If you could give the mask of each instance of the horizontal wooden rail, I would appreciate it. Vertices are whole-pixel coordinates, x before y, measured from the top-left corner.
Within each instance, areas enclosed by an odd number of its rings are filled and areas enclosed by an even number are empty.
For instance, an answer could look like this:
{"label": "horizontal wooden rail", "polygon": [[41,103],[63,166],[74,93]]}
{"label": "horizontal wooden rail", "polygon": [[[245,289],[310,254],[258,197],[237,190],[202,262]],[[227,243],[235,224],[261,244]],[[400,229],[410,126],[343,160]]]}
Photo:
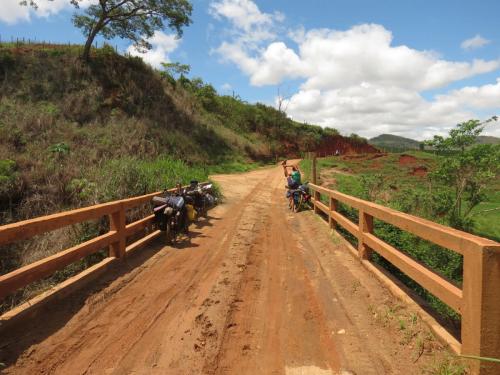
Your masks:
{"label": "horizontal wooden rail", "polygon": [[[494,241],[467,233],[351,196],[312,183],[308,184],[313,192],[312,202],[315,214],[322,210],[329,218],[329,223],[333,228],[337,223],[358,238],[358,256],[362,259],[370,261],[370,254],[375,251],[438,298],[462,315],[462,341],[460,349],[463,354],[487,357],[500,358],[500,286],[500,244]],[[391,245],[378,238],[374,232],[373,217],[438,245],[464,255],[463,290],[443,277]],[[472,374],[491,375],[500,373],[500,368],[495,365],[476,362],[471,364]],[[337,211],[339,201],[358,210],[359,222],[355,224]],[[329,206],[321,202],[321,195],[328,197]]]}
{"label": "horizontal wooden rail", "polygon": [[[90,220],[99,219],[107,215],[109,216],[110,228],[108,232],[102,235],[68,249],[59,252],[53,255],[0,276],[0,299],[36,281],[49,276],[68,265],[102,249],[109,247],[110,258],[120,258],[140,247],[149,241],[159,236],[161,232],[157,230],[148,234],[131,244],[127,245],[127,238],[150,227],[154,219],[154,214],[126,225],[126,214],[128,210],[148,202],[155,196],[159,195],[163,192],[159,191],[153,193],[59,213],[5,225],[0,227],[0,246],[17,241],[24,240],[43,233]],[[167,192],[173,192],[176,188],[167,190]],[[208,182],[204,182],[199,185],[204,185]]]}
{"label": "horizontal wooden rail", "polygon": [[26,286],[35,281],[53,274],[56,270],[61,269],[70,264],[82,258],[108,246],[116,240],[118,236],[117,232],[110,232],[73,247],[33,263],[1,276],[0,277],[0,300],[13,291]]}
{"label": "horizontal wooden rail", "polygon": [[142,230],[146,228],[153,223],[154,218],[154,214],[153,214],[134,222],[127,225],[126,226],[126,237],[129,237]]}
{"label": "horizontal wooden rail", "polygon": [[317,191],[359,210],[362,209],[368,214],[374,217],[436,244],[462,254],[468,249],[481,249],[486,246],[498,244],[494,241],[464,232],[421,218],[400,212],[384,206],[347,195],[339,192],[325,189],[316,185],[310,184],[314,190],[319,188]]}
{"label": "horizontal wooden rail", "polygon": [[116,201],[73,210],[23,221],[5,225],[0,227],[0,245],[1,245],[30,238],[36,235],[52,231],[67,226],[86,221],[99,218],[105,215],[110,214],[119,210],[119,201]]}
{"label": "horizontal wooden rail", "polygon": [[457,312],[461,312],[462,290],[439,275],[405,254],[370,233],[363,233],[363,241],[370,247],[414,280],[451,307]]}
{"label": "horizontal wooden rail", "polygon": [[339,213],[337,212],[333,211],[329,213],[333,220],[349,231],[350,233],[356,237],[360,236],[359,235],[359,229],[357,225]]}

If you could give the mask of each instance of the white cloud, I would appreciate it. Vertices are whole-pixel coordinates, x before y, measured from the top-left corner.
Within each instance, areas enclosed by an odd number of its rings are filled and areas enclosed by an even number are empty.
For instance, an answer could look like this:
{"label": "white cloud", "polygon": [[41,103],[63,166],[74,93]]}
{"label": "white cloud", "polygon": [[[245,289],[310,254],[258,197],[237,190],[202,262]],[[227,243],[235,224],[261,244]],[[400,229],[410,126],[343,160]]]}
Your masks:
{"label": "white cloud", "polygon": [[[74,8],[68,0],[55,0],[51,1],[47,0],[37,0],[38,8],[36,10],[28,6],[20,6],[20,0],[2,0],[2,6],[0,14],[0,21],[9,24],[13,24],[24,21],[30,21],[33,16],[38,17],[47,18],[64,10],[70,9]],[[97,0],[85,0],[80,3],[80,8],[84,8]]]}
{"label": "white cloud", "polygon": [[228,91],[232,90],[232,85],[228,83],[223,83],[225,84],[221,85],[221,89],[224,91]]}
{"label": "white cloud", "polygon": [[458,90],[454,90],[447,94],[437,96],[437,101],[445,103],[455,103],[461,106],[478,109],[495,109],[500,110],[500,78],[497,78],[496,84],[487,84],[479,87],[471,86],[464,87]]}
{"label": "white cloud", "polygon": [[229,0],[222,0],[211,3],[209,7],[209,12],[217,18],[223,16],[231,20],[236,27],[249,31],[254,25],[271,24],[271,16],[267,14],[261,13],[256,4],[248,0],[237,0],[233,1]]}
{"label": "white cloud", "polygon": [[479,48],[490,43],[490,41],[484,38],[478,34],[475,35],[475,36],[469,39],[464,40],[461,44],[461,48],[465,50],[469,50]]}
{"label": "white cloud", "polygon": [[2,9],[0,13],[0,21],[10,24],[13,24],[20,21],[28,21],[30,18],[30,12],[28,8],[20,6],[18,0],[3,0]]}
{"label": "white cloud", "polygon": [[181,40],[174,34],[166,34],[160,31],[156,31],[153,37],[147,41],[154,47],[150,50],[143,53],[139,51],[132,45],[127,48],[127,52],[132,55],[140,57],[146,62],[156,68],[160,67],[162,62],[169,62],[169,54],[175,50],[178,46]]}
{"label": "white cloud", "polygon": [[303,89],[291,97],[285,104],[288,114],[297,120],[336,128],[347,134],[353,132],[369,137],[384,133],[392,133],[409,136],[419,139],[428,138],[435,134],[447,129],[446,125],[453,125],[472,116],[472,112],[462,110],[453,102],[427,101],[415,91],[397,87],[379,86],[366,83],[339,89],[330,89],[322,91],[317,89]]}
{"label": "white cloud", "polygon": [[[225,39],[215,50],[223,60],[233,63],[248,76],[251,84],[257,86],[280,84],[289,79],[302,79],[299,90],[283,105],[295,120],[335,127],[345,133],[356,132],[365,136],[371,136],[386,132],[390,132],[422,139],[445,131],[461,121],[477,117],[478,109],[500,110],[500,101],[498,97],[499,84],[465,88],[433,98],[424,98],[422,92],[437,89],[444,89],[451,83],[500,69],[500,60],[449,61],[439,56],[436,52],[415,49],[405,45],[393,45],[393,34],[381,25],[373,24],[358,25],[346,30],[294,28],[285,32],[274,32],[283,25],[271,14],[262,13],[254,3],[244,1],[246,7],[240,7],[242,1],[216,1],[225,4],[224,10],[211,11],[216,18],[226,17],[232,26],[231,32],[223,34]],[[255,30],[262,24],[266,25],[269,35],[263,39],[254,38]],[[232,10],[231,3],[238,11]]]}
{"label": "white cloud", "polygon": [[392,33],[380,25],[366,24],[356,26],[346,31],[323,29],[315,29],[293,35],[299,44],[297,53],[283,42],[272,41],[267,47],[251,50],[238,41],[224,42],[217,50],[223,57],[239,66],[250,78],[251,83],[258,86],[278,83],[287,78],[305,78],[304,88],[348,87],[359,82],[369,82],[384,85],[394,85],[419,90],[427,90],[442,87],[452,82],[495,70],[500,67],[500,60],[485,61],[476,59],[472,62],[456,62],[440,59],[432,52],[415,50],[403,45],[399,46],[392,46]]}

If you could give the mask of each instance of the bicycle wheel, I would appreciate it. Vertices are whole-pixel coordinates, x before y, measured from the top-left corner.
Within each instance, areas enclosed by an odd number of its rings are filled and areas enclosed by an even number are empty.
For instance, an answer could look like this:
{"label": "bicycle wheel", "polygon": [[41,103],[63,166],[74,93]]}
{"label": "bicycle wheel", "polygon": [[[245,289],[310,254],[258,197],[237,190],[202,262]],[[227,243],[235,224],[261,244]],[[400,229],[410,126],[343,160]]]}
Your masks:
{"label": "bicycle wheel", "polygon": [[[299,212],[302,205],[302,195],[300,195],[298,201],[296,205],[295,203],[294,211],[295,212]],[[295,198],[294,201],[295,202]]]}
{"label": "bicycle wheel", "polygon": [[167,244],[172,244],[173,240],[173,233],[170,221],[171,220],[167,220],[165,232],[165,239]]}

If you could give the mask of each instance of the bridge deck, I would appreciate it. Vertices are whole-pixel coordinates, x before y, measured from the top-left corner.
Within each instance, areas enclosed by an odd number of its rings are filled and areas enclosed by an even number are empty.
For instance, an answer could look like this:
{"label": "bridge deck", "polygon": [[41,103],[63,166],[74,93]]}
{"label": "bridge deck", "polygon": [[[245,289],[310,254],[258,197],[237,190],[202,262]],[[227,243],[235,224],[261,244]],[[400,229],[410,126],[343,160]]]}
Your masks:
{"label": "bridge deck", "polygon": [[284,197],[284,181],[281,169],[273,168],[237,175],[216,177],[224,189],[227,201],[211,212],[211,218],[194,225],[190,240],[184,240],[176,248],[164,247],[159,242],[128,260],[130,267],[121,267],[80,293],[49,307],[50,311],[26,326],[15,327],[2,338],[1,361],[8,365],[7,374],[36,373],[59,374],[223,374],[355,374],[417,373],[443,355],[440,346],[412,311],[400,303],[349,253],[341,240],[332,236],[327,226],[318,224],[319,218],[310,212],[293,214],[288,211]]}

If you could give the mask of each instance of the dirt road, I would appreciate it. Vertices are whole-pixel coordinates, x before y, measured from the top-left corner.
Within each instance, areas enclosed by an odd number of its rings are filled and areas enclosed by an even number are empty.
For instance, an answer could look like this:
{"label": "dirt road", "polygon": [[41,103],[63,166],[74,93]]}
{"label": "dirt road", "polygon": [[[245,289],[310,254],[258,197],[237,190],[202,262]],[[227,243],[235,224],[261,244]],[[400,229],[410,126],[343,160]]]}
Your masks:
{"label": "dirt road", "polygon": [[[5,374],[279,374],[294,375],[359,374],[418,374],[435,359],[430,353],[437,345],[413,315],[398,303],[359,264],[346,250],[344,245],[309,211],[293,214],[288,211],[284,195],[284,178],[279,167],[237,175],[215,176],[225,194],[225,203],[211,211],[211,218],[194,226],[192,239],[176,248],[157,246],[144,250],[144,259],[131,260],[126,272],[119,272],[83,293],[64,300],[41,318],[12,332],[3,345],[0,360],[6,362]],[[407,328],[395,327],[397,320],[408,319]]]}

